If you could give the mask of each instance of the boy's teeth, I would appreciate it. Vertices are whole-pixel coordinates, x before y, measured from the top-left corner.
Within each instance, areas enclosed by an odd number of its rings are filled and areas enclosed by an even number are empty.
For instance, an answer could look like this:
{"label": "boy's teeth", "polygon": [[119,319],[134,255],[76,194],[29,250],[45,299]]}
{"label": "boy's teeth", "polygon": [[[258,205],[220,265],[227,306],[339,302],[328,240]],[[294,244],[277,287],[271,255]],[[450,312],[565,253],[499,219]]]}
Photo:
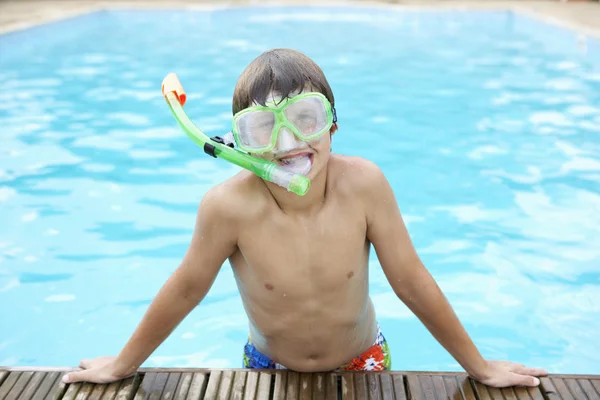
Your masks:
{"label": "boy's teeth", "polygon": [[309,155],[305,155],[303,156],[296,157],[285,159],[280,159],[282,166],[286,169],[292,172],[301,174],[305,174],[309,172],[311,167],[311,163]]}

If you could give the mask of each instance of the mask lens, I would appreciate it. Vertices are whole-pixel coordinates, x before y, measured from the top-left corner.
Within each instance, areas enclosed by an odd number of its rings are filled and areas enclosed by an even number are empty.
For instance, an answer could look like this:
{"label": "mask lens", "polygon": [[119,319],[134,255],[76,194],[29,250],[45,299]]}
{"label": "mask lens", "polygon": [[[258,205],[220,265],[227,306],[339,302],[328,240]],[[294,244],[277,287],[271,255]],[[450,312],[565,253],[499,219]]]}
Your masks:
{"label": "mask lens", "polygon": [[275,121],[275,116],[273,112],[264,110],[266,111],[254,111],[241,115],[236,121],[236,126],[241,144],[242,145],[249,148],[258,149],[268,146],[270,143]]}
{"label": "mask lens", "polygon": [[288,121],[297,128],[301,135],[308,137],[320,133],[327,125],[327,114],[324,102],[320,97],[306,97],[287,106],[284,113]]}

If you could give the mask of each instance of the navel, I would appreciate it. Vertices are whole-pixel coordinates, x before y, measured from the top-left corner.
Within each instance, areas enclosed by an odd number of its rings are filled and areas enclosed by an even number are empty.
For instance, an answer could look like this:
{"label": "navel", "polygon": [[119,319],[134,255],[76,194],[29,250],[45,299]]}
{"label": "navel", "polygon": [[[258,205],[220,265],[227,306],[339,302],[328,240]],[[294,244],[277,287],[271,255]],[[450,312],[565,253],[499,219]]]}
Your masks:
{"label": "navel", "polygon": [[347,278],[349,279],[353,277],[354,276],[354,272],[352,271],[351,271],[347,273]]}
{"label": "navel", "polygon": [[266,289],[271,291],[275,288],[274,287],[272,284],[268,283],[267,283],[264,285]]}

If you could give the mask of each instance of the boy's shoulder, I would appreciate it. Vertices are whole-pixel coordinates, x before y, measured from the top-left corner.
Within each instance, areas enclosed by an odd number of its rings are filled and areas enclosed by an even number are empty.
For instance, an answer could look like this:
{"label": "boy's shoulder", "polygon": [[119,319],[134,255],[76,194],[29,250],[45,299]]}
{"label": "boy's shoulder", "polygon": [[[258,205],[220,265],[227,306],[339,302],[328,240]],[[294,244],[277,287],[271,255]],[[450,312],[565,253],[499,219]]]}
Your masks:
{"label": "boy's shoulder", "polygon": [[260,180],[253,173],[246,171],[242,171],[228,179],[215,185],[208,190],[203,197],[200,206],[226,222],[232,222],[236,219],[255,214],[261,210],[265,203],[265,199],[264,192],[267,188],[260,184]]}
{"label": "boy's shoulder", "polygon": [[348,191],[352,194],[360,194],[358,193],[370,194],[386,181],[386,177],[381,169],[375,162],[361,157],[336,154],[332,154],[330,162],[330,176],[332,179],[331,185],[337,189]]}

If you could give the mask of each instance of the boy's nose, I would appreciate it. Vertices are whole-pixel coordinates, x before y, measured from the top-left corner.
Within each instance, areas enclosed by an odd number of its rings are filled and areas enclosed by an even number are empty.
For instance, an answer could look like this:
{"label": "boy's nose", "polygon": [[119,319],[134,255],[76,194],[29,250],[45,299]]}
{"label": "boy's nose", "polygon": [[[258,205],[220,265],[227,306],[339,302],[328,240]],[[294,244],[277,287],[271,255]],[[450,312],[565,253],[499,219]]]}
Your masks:
{"label": "boy's nose", "polygon": [[286,127],[282,127],[278,133],[277,144],[276,142],[278,152],[288,151],[293,149],[297,147],[298,143],[297,137]]}

